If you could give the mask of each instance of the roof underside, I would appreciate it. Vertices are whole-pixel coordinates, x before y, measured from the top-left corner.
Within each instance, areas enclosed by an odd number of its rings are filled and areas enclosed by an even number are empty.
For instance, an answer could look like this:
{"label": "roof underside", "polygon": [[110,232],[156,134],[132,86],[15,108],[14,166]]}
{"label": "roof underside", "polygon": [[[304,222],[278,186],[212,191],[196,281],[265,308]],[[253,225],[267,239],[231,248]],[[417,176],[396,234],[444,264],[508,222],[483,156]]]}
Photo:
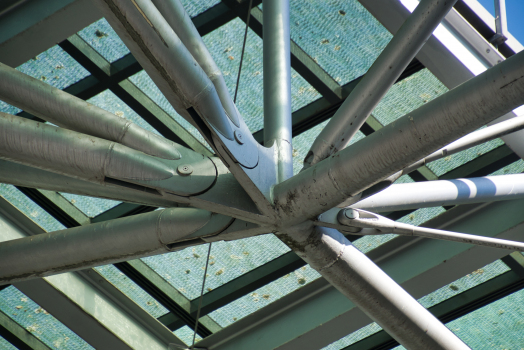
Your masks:
{"label": "roof underside", "polygon": [[[163,339],[162,324],[184,343],[191,344],[208,245],[200,245],[171,253],[0,287],[0,349],[92,349],[98,339],[122,338],[115,325],[125,319],[135,325],[126,332],[144,335],[144,347],[149,339]],[[245,239],[213,244],[197,336],[201,347],[216,349],[394,349],[398,344],[339,293],[276,237],[268,234]],[[178,115],[113,30],[87,0],[53,1],[10,0],[0,3],[0,60],[24,73],[66,91],[164,137],[208,156],[213,153],[198,131]],[[524,258],[518,253],[446,242],[386,236],[351,237],[352,241],[472,348],[510,348],[518,343],[524,328]],[[379,11],[371,13],[356,0],[292,0],[291,4],[292,98],[294,173],[298,173],[312,142],[390,40],[396,12],[384,21]],[[52,231],[153,211],[158,208],[110,200],[0,184],[0,229],[0,240],[12,239],[29,231]],[[226,80],[230,93],[234,94],[249,0],[182,0]],[[451,79],[423,52],[410,65],[374,111],[352,142],[356,142],[440,95],[472,75],[465,67]],[[429,208],[388,213],[388,217],[402,222],[436,228],[449,224],[462,232],[479,233],[484,230],[506,231],[507,226],[515,229],[506,235],[518,239],[522,218],[517,214],[524,204],[522,200],[487,204]],[[520,173],[524,171],[524,161],[499,138],[426,165],[396,181],[407,182]],[[262,2],[254,0],[241,76],[237,106],[258,142],[263,141],[262,50]],[[485,46],[493,31],[468,1],[458,1],[455,11],[463,22],[468,20]],[[498,48],[498,54],[508,58],[521,48],[514,38]],[[30,114],[0,101],[0,111],[38,120]],[[444,50],[433,37],[428,43]],[[480,62],[488,62],[490,58],[477,55]]]}

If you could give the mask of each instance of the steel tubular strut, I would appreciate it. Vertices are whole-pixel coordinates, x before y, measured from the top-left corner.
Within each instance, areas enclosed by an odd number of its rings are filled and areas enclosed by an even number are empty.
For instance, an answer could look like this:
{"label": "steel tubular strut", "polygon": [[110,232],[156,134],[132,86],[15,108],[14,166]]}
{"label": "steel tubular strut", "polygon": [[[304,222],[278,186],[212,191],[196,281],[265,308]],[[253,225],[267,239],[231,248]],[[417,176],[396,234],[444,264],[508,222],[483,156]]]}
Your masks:
{"label": "steel tubular strut", "polygon": [[[310,168],[292,178],[290,103],[289,24],[289,2],[264,0],[265,30],[264,60],[267,64],[264,82],[268,87],[264,98],[267,148],[258,144],[232,101],[223,77],[179,0],[96,0],[104,16],[179,114],[195,126],[219,157],[209,158],[163,139],[67,94],[0,64],[0,98],[60,126],[46,125],[4,113],[0,116],[0,180],[26,186],[73,192],[166,207],[189,205],[200,208],[176,208],[0,243],[1,284],[172,251],[207,242],[238,239],[271,231],[402,344],[411,349],[468,349],[461,341],[337,231],[361,234],[395,233],[450,240],[506,249],[524,251],[524,243],[423,228],[398,223],[364,210],[351,208],[326,210],[347,200],[356,207],[359,201],[386,188],[401,175],[431,160],[522,128],[522,121],[512,121],[449,143],[524,103],[524,53],[518,54],[490,70],[418,109],[356,144],[325,159],[347,143],[456,1],[423,0],[334,118],[315,142],[305,162]],[[480,188],[483,182],[491,181],[499,192],[453,199],[453,193],[438,199],[454,203],[458,201],[509,199],[524,192],[506,191],[499,178],[465,179]],[[386,192],[398,187],[393,187],[359,204],[390,208],[408,203],[392,203]],[[368,99],[360,96],[367,91],[377,91]],[[378,82],[385,75],[386,82]]]}

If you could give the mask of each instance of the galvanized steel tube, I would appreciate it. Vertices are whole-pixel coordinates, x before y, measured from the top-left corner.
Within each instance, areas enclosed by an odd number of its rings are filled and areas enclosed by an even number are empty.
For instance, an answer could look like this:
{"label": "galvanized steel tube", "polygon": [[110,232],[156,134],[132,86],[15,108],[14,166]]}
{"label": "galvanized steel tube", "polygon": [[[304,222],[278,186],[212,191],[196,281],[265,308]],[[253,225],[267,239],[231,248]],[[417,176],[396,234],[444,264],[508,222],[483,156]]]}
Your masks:
{"label": "galvanized steel tube", "polygon": [[369,210],[376,212],[384,212],[413,209],[428,207],[456,205],[517,199],[524,198],[524,174],[507,175],[462,179],[428,181],[413,183],[395,184],[384,190],[349,206],[352,208]]}
{"label": "galvanized steel tube", "polygon": [[138,126],[130,121],[115,115],[52,86],[38,80],[0,63],[0,99],[53,124],[72,130],[111,141],[117,142],[144,153],[166,159],[177,159],[181,157],[176,144]]}
{"label": "galvanized steel tube", "polygon": [[305,168],[315,164],[342,149],[346,146],[364,123],[375,107],[390,88],[396,81],[452,7],[457,0],[436,1],[432,0],[422,0],[367,72],[316,139],[304,161]]}
{"label": "galvanized steel tube", "polygon": [[418,160],[472,131],[501,116],[524,103],[524,53],[519,53],[487,71],[428,103],[342,151],[276,186],[273,192],[276,210],[282,215],[282,227],[300,222],[307,218],[313,218],[330,208],[359,193]]}
{"label": "galvanized steel tube", "polygon": [[239,125],[239,113],[230,95],[222,73],[209,52],[195,26],[179,0],[153,0],[154,4],[171,27],[212,82],[217,92],[223,107],[231,121],[238,127]]}
{"label": "galvanized steel tube", "polygon": [[403,174],[407,174],[426,164],[480,144],[512,133],[524,129],[524,116],[518,116],[473,132],[459,139],[411,165],[403,170]]}
{"label": "galvanized steel tube", "polygon": [[407,349],[418,350],[453,350],[470,349],[462,341],[384,272],[365,255],[357,249],[339,232],[333,229],[321,227],[311,227],[310,222],[289,229],[284,233],[276,234],[312,267],[319,272],[322,276]]}
{"label": "galvanized steel tube", "polygon": [[196,232],[210,222],[213,214],[205,210],[185,208],[173,208],[74,228],[27,237],[0,243],[0,285],[37,277],[41,277],[64,272],[71,271],[170,252],[169,244],[188,236]]}
{"label": "galvanized steel tube", "polygon": [[173,170],[156,158],[113,142],[82,134],[73,131],[44,124],[0,112],[0,158],[10,160],[61,174],[95,182],[102,183],[107,176],[121,180],[162,180],[174,176]]}
{"label": "galvanized steel tube", "polygon": [[289,0],[263,0],[263,54],[264,110],[264,145],[269,148],[275,142],[278,150],[278,181],[281,182],[293,176],[292,145],[291,104],[291,76],[290,53],[289,6]]}

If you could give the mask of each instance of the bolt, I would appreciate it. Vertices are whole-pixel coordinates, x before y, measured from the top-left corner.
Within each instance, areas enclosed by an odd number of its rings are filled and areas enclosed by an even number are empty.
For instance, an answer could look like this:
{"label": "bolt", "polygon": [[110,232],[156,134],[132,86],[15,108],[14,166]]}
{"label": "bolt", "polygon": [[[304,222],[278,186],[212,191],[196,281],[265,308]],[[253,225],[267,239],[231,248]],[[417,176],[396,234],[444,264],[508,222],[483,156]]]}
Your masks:
{"label": "bolt", "polygon": [[486,53],[490,53],[490,49],[488,49],[490,48],[486,49]]}
{"label": "bolt", "polygon": [[356,210],[349,208],[351,209],[346,209],[344,212],[344,214],[347,218],[352,220],[354,219],[358,219],[359,217],[359,212]]}
{"label": "bolt", "polygon": [[192,169],[191,165],[183,164],[185,165],[182,165],[178,166],[177,171],[180,175],[184,175],[185,176],[190,175],[193,171],[193,167]]}
{"label": "bolt", "polygon": [[244,142],[242,133],[237,130],[234,132],[234,136],[238,144],[240,144],[240,145],[244,144]]}

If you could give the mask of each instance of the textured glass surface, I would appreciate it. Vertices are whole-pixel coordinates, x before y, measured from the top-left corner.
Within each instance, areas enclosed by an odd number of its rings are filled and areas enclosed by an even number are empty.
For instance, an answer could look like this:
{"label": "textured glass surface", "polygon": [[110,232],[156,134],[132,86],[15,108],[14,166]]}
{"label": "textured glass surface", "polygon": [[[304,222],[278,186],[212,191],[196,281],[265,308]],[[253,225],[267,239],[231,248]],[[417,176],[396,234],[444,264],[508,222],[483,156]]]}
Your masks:
{"label": "textured glass surface", "polygon": [[0,337],[0,349],[7,350],[17,350],[17,348],[15,347],[10,343],[2,337]]}
{"label": "textured glass surface", "polygon": [[55,46],[36,56],[18,67],[16,68],[23,73],[47,83],[50,85],[60,89],[63,89],[90,75],[89,72],[58,46]]}
{"label": "textured glass surface", "polygon": [[[227,242],[217,242],[212,245],[205,290],[206,293],[243,274],[276,258],[290,249],[272,234],[265,235]],[[188,248],[175,252],[141,259],[189,299],[194,299],[200,296],[203,275],[208,248],[207,244]]]}
{"label": "textured glass surface", "polygon": [[45,230],[49,232],[59,230],[65,229],[65,227],[39,206],[12,185],[2,184],[0,182],[0,195],[8,201]]}
{"label": "textured glass surface", "polygon": [[[263,58],[262,39],[249,29],[242,69],[237,100],[237,106],[241,115],[252,132],[255,132],[263,128]],[[233,98],[235,89],[245,28],[245,23],[237,18],[205,36],[204,41],[215,61],[222,72],[231,95]],[[297,72],[292,69],[291,87],[292,99],[292,111],[297,110],[320,97],[317,91],[302,78]]]}
{"label": "textured glass surface", "polygon": [[93,349],[92,347],[49,313],[14,287],[11,286],[0,292],[0,310],[10,317],[17,323],[45,344],[52,349]]}
{"label": "textured glass surface", "polygon": [[448,91],[448,90],[428,69],[424,69],[394,84],[377,106],[372,113],[375,117],[382,125],[386,125],[398,119]]}
{"label": "textured glass surface", "polygon": [[499,175],[512,174],[516,174],[524,172],[524,162],[521,158],[519,160],[504,167],[498,170],[491,174],[489,175]]}
{"label": "textured glass surface", "polygon": [[418,301],[425,307],[428,308],[476,286],[510,270],[508,266],[501,261],[498,260],[467,275],[427,295]]}
{"label": "textured glass surface", "polygon": [[298,0],[292,0],[290,6],[291,21],[290,22],[291,38],[329,74],[342,85],[347,83],[364,74],[387,44],[392,36],[357,0],[334,0],[330,1]]}
{"label": "textured glass surface", "polygon": [[0,100],[0,112],[7,113],[15,115],[20,112],[23,110],[6,103],[5,102]]}
{"label": "textured glass surface", "polygon": [[199,14],[205,11],[219,3],[220,3],[220,0],[180,0],[183,5],[185,10],[189,15],[190,17],[194,17]]}
{"label": "textured glass surface", "polygon": [[[186,325],[186,326],[183,327],[178,329],[173,332],[179,339],[183,341],[186,345],[191,346],[193,338],[194,333],[193,329],[192,329]],[[202,338],[197,334],[195,338],[195,343],[201,340]]]}
{"label": "textured glass surface", "polygon": [[78,32],[78,35],[88,43],[101,55],[108,61],[112,63],[126,55],[130,52],[122,41],[106,20],[107,19],[103,18]]}
{"label": "textured glass surface", "polygon": [[378,332],[383,329],[376,323],[375,322],[363,327],[352,333],[321,349],[322,350],[339,350],[344,348],[359,341],[368,337],[369,336]]}
{"label": "textured glass surface", "polygon": [[220,326],[225,327],[243,318],[269,304],[313,281],[321,276],[308,265],[306,265],[256,290],[209,314],[210,317],[217,322]]}
{"label": "textured glass surface", "polygon": [[140,287],[118,269],[112,265],[106,265],[93,268],[102,275],[106,279],[115,286],[127,296],[150,314],[154,317],[157,318],[167,313],[169,311],[160,304]]}
{"label": "textured glass surface", "polygon": [[[520,290],[506,297],[492,303],[455,320],[445,325],[469,346],[473,349],[505,349],[518,350],[523,348],[524,320],[524,290]],[[396,350],[405,349],[401,345],[396,348]]]}
{"label": "textured glass surface", "polygon": [[121,203],[122,202],[111,200],[92,197],[73,194],[63,193],[59,193],[68,200],[86,215],[92,218],[112,208]]}

